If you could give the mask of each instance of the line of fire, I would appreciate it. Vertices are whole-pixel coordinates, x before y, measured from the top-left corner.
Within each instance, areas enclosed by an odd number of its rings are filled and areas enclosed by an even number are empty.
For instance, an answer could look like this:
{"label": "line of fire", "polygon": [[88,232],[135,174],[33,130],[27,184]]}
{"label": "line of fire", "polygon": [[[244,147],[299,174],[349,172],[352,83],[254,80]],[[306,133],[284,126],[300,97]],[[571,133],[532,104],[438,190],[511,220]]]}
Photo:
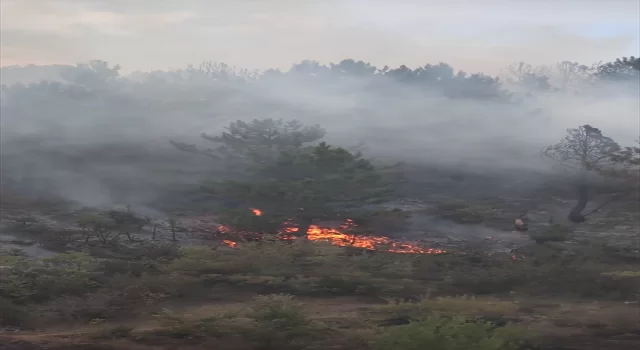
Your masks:
{"label": "line of fire", "polygon": [[[384,251],[392,253],[417,254],[442,254],[447,252],[445,250],[421,247],[416,244],[406,242],[402,242],[384,236],[362,235],[351,234],[347,232],[357,225],[350,219],[346,219],[339,227],[335,228],[325,227],[321,227],[317,225],[311,225],[303,237],[311,241],[324,241],[337,246],[354,247],[369,250]],[[278,239],[287,241],[296,239],[301,235],[293,235],[300,229],[288,221],[282,224],[282,229],[276,236]],[[227,226],[219,225],[216,230],[221,234],[252,235],[251,233],[238,232]],[[221,242],[230,247],[235,247],[240,243],[230,239],[225,239]],[[256,208],[250,208],[254,215],[259,216],[263,216],[263,211]]]}

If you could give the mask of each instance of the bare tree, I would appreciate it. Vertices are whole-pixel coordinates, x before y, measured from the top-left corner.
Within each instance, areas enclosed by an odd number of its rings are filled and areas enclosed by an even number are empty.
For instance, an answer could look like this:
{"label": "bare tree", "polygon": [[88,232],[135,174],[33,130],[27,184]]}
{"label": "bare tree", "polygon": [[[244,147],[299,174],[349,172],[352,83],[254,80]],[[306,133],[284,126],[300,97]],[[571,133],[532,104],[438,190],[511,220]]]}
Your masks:
{"label": "bare tree", "polygon": [[577,186],[579,198],[577,203],[574,208],[570,211],[568,218],[573,222],[579,223],[585,221],[586,216],[596,211],[585,214],[582,213],[586,207],[589,201],[588,172],[598,169],[609,167],[616,163],[612,156],[621,150],[620,145],[608,137],[604,136],[600,130],[589,125],[584,125],[577,128],[567,129],[567,134],[559,143],[545,147],[542,152],[544,156],[561,166],[574,170],[578,172],[578,181]]}
{"label": "bare tree", "polygon": [[126,210],[111,210],[106,213],[107,217],[114,221],[121,235],[125,235],[129,241],[134,242],[136,239],[135,234],[139,234],[143,232],[145,226],[151,222],[151,218],[137,216],[131,209],[131,207],[127,206]]}
{"label": "bare tree", "polygon": [[552,88],[549,82],[549,78],[551,71],[550,67],[542,66],[537,66],[535,67],[529,64],[523,62],[520,62],[509,65],[506,69],[506,81],[511,84],[522,86],[528,89],[542,91],[550,90]]}
{"label": "bare tree", "polygon": [[167,221],[168,226],[169,226],[172,237],[172,241],[175,242],[177,241],[177,222],[175,219],[171,218],[170,217]]}
{"label": "bare tree", "polygon": [[82,229],[85,240],[85,243],[88,243],[92,236],[96,238],[104,245],[115,243],[123,233],[119,230],[116,222],[110,218],[100,215],[88,215],[81,217],[78,221],[78,226]]}
{"label": "bare tree", "polygon": [[551,73],[552,78],[558,87],[563,91],[582,82],[586,82],[592,76],[595,71],[595,67],[591,67],[574,62],[568,61],[563,61],[558,63],[554,67],[552,75]]}

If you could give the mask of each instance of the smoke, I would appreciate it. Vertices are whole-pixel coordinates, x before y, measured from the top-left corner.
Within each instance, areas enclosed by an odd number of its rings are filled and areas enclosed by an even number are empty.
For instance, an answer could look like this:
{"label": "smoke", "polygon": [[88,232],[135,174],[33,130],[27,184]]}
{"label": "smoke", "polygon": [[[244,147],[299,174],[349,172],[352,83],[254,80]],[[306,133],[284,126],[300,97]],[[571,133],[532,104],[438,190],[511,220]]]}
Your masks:
{"label": "smoke", "polygon": [[[291,12],[301,11],[312,17],[299,18],[284,12],[280,3],[251,11],[232,6],[219,8],[217,12],[248,21],[227,23],[226,40],[210,45],[225,49],[220,59],[261,69],[286,67],[285,62],[306,58],[337,62],[346,57],[371,61],[381,70],[386,63],[394,68],[404,63],[414,68],[443,61],[457,69],[442,84],[436,76],[427,88],[423,83],[350,72],[305,71],[311,65],[297,65],[298,73],[247,80],[228,70],[206,73],[197,69],[161,70],[156,69],[211,58],[212,51],[194,49],[204,46],[202,20],[212,16],[204,2],[189,1],[181,8],[164,3],[156,12],[141,5],[114,10],[106,1],[83,2],[59,1],[48,10],[66,9],[67,20],[38,17],[64,46],[44,45],[47,62],[85,61],[97,53],[109,62],[124,64],[125,72],[141,71],[92,86],[78,78],[71,83],[61,76],[59,82],[28,86],[8,86],[3,92],[1,126],[2,189],[38,195],[55,195],[92,208],[128,204],[148,209],[161,203],[174,205],[191,204],[192,198],[184,195],[209,173],[223,166],[205,157],[183,153],[170,146],[169,140],[207,145],[198,135],[219,133],[230,121],[269,118],[295,119],[327,128],[327,142],[349,148],[364,142],[364,154],[383,162],[404,161],[415,165],[496,176],[517,177],[524,173],[549,173],[549,165],[539,160],[540,147],[559,141],[567,128],[590,123],[625,146],[638,138],[639,101],[637,91],[621,83],[602,84],[576,80],[568,91],[533,91],[505,82],[498,88],[484,82],[488,77],[458,79],[458,69],[494,75],[509,63],[524,57],[546,64],[542,57],[551,56],[557,60],[576,60],[577,51],[586,66],[597,60],[611,60],[628,47],[623,34],[608,39],[584,37],[553,27],[571,16],[530,16],[518,26],[527,2],[514,8],[508,21],[523,40],[507,50],[496,50],[491,36],[498,29],[487,24],[499,18],[489,10],[468,5],[460,16],[433,1],[428,16],[423,18],[417,1],[395,6],[352,1],[291,7]],[[34,31],[33,22],[13,19],[1,29],[11,38],[2,46],[15,55],[8,62],[42,61],[31,39],[46,34]],[[28,17],[38,12],[35,1],[5,2],[2,9]],[[310,47],[313,36],[327,29],[325,16],[308,14],[320,9],[337,14],[334,24],[339,27]],[[454,32],[452,28],[475,14],[479,28],[476,34]],[[599,23],[594,13],[582,8],[579,18],[606,26],[613,22],[610,11]],[[541,43],[541,37],[530,34],[536,26],[556,30],[545,34],[557,40]],[[424,38],[427,28],[408,27],[425,19],[432,19],[431,29],[440,28]],[[143,51],[132,50],[132,39],[146,38]],[[285,35],[282,40],[303,45],[283,47],[275,35]],[[336,57],[328,43],[333,37],[337,50],[346,56]],[[471,51],[465,51],[455,42],[463,36]],[[86,40],[109,39],[98,49]],[[259,39],[275,43],[272,48],[258,43]],[[23,70],[27,75],[29,67],[12,69],[14,75]],[[304,38],[294,38],[290,32],[297,29]],[[630,20],[623,10],[616,19]],[[305,57],[300,57],[301,47],[309,47]],[[154,32],[165,33],[166,43],[161,40]],[[339,39],[340,35],[350,37],[350,42]],[[168,33],[168,25],[180,31]],[[60,53],[60,46],[72,49]]]}

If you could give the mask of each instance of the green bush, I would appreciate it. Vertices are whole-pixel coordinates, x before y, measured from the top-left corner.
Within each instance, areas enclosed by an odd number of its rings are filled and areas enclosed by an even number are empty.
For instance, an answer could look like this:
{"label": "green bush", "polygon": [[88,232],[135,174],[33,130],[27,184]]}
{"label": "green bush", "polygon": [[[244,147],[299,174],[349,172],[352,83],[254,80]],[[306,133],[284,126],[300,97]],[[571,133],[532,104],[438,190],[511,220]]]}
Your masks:
{"label": "green bush", "polygon": [[432,316],[421,321],[399,326],[389,327],[383,330],[379,336],[373,341],[373,350],[422,350],[426,349],[433,350],[506,350],[517,349],[517,344],[511,337],[503,336],[492,324],[481,322],[470,322],[462,318],[455,318],[451,319]]}
{"label": "green bush", "polygon": [[170,310],[165,309],[155,316],[162,327],[159,333],[175,338],[195,338],[214,337],[223,335],[229,330],[224,327],[225,325],[222,321],[230,317],[223,314],[194,320],[182,315],[177,314]]}
{"label": "green bush", "polygon": [[104,282],[101,275],[97,269],[98,265],[98,260],[84,253],[65,253],[40,261],[35,261],[24,259],[15,262],[3,271],[0,281],[0,295],[19,303],[44,302],[63,295],[84,295],[96,289]]}
{"label": "green bush", "polygon": [[303,348],[305,343],[314,338],[318,339],[320,335],[320,330],[319,325],[315,323],[305,314],[303,305],[296,301],[289,295],[269,295],[255,298],[247,314],[250,319],[254,321],[255,325],[252,336],[257,342],[261,348],[270,349],[294,349]]}
{"label": "green bush", "polygon": [[250,308],[249,317],[254,320],[260,325],[275,331],[284,331],[296,328],[302,326],[307,326],[310,321],[304,313],[304,308],[299,302],[295,301],[291,295],[279,294],[281,295],[269,295],[256,297]]}

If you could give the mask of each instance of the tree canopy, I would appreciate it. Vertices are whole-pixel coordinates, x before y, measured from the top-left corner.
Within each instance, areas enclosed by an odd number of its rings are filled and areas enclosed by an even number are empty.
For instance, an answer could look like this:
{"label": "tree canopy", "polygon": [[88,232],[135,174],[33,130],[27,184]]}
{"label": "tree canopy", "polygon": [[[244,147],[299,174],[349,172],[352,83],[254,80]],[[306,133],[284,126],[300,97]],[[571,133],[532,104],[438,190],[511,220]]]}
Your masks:
{"label": "tree canopy", "polygon": [[640,184],[640,138],[637,142],[639,146],[628,146],[613,153],[609,159],[614,163],[609,166],[603,166],[595,168],[597,171],[606,176],[630,182],[632,185],[637,186]]}
{"label": "tree canopy", "polygon": [[174,141],[170,141],[172,145],[183,151],[205,155],[223,163],[230,169],[243,170],[248,166],[264,164],[274,160],[279,156],[281,152],[295,150],[320,139],[325,136],[325,130],[318,125],[307,126],[296,120],[268,119],[257,119],[247,122],[240,120],[230,123],[220,135],[214,136],[202,133],[201,137],[215,145],[214,147],[202,149],[190,144]]}
{"label": "tree canopy", "polygon": [[633,56],[629,57],[616,58],[615,61],[605,63],[598,66],[597,71],[597,76],[602,79],[606,80],[627,81],[638,83],[640,80],[640,59]]}
{"label": "tree canopy", "polygon": [[[240,210],[234,210],[227,218],[228,222],[237,225],[246,222],[255,230],[256,220],[271,231],[286,222],[292,222],[300,235],[304,235],[315,220],[345,220],[351,212],[369,204],[377,203],[392,198],[393,192],[380,170],[360,154],[350,152],[342,148],[321,143],[316,146],[311,146],[299,149],[282,151],[273,163],[264,164],[255,171],[255,181],[233,181],[209,182],[208,189],[217,197],[223,199],[232,199],[240,202]],[[253,215],[247,208],[259,208],[263,214],[260,219],[245,219]]]}

